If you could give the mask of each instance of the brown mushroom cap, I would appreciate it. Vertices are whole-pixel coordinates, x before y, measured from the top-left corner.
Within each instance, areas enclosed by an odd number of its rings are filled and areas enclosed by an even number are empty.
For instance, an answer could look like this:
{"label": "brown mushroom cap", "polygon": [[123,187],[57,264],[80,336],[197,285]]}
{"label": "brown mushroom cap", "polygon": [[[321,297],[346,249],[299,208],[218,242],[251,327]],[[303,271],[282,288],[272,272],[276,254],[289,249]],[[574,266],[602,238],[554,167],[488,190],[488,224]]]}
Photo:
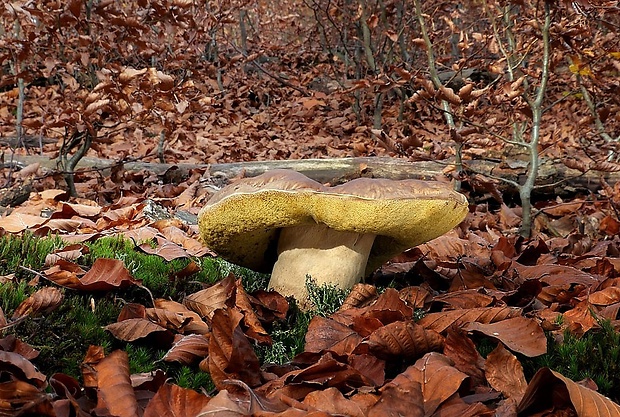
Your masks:
{"label": "brown mushroom cap", "polygon": [[243,179],[220,190],[213,196],[199,214],[199,228],[204,243],[224,258],[236,264],[261,272],[270,272],[277,258],[277,242],[280,229],[295,226],[323,224],[334,230],[376,235],[368,260],[367,275],[387,260],[407,249],[442,235],[462,221],[468,210],[467,200],[464,196],[452,190],[448,184],[415,180],[357,179],[339,186],[327,187],[294,171],[274,170],[256,177]]}

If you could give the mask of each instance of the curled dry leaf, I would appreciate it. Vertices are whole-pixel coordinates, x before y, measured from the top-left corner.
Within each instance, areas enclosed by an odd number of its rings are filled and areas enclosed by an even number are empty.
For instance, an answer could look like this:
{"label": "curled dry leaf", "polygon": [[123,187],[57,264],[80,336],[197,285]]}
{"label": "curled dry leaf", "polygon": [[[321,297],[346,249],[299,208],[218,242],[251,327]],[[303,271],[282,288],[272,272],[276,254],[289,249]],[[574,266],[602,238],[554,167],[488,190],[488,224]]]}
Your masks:
{"label": "curled dry leaf", "polygon": [[243,321],[246,328],[246,335],[251,339],[263,345],[271,345],[272,341],[271,337],[264,328],[260,322],[258,317],[255,312],[247,294],[243,288],[240,279],[235,282],[236,287],[235,294],[235,307],[244,314]]}
{"label": "curled dry leaf", "polygon": [[527,382],[524,375],[523,368],[519,360],[500,343],[487,357],[485,365],[486,378],[490,385],[496,390],[503,393],[504,397],[513,399],[516,403],[520,402],[524,395],[527,387]]}
{"label": "curled dry leaf", "polygon": [[15,379],[27,382],[27,383],[42,389],[46,387],[46,376],[38,371],[34,365],[27,359],[15,352],[0,351],[0,368],[6,375],[11,377],[11,379]]}
{"label": "curled dry leaf", "polygon": [[45,287],[35,292],[20,304],[14,312],[11,320],[17,320],[26,316],[37,316],[43,314],[47,314],[54,310],[62,303],[64,296],[62,292],[58,289],[53,287]]}
{"label": "curled dry leaf", "polygon": [[369,284],[359,283],[354,285],[338,311],[343,311],[350,308],[355,307],[361,307],[366,305],[377,297],[377,291],[375,286]]}
{"label": "curled dry leaf", "polygon": [[155,307],[161,309],[175,313],[185,317],[191,318],[191,320],[183,329],[184,333],[190,333],[205,334],[210,332],[210,328],[208,324],[203,321],[200,315],[195,312],[190,310],[182,304],[171,300],[160,299],[156,299],[154,303]]}
{"label": "curled dry leaf", "polygon": [[208,369],[216,388],[222,389],[227,379],[238,379],[253,387],[258,386],[261,382],[259,361],[248,339],[241,329],[240,324],[243,319],[243,314],[233,309],[218,309],[213,313],[212,324],[212,331],[209,344]]}
{"label": "curled dry leaf", "polygon": [[120,340],[131,342],[148,336],[157,332],[168,332],[167,329],[147,319],[137,318],[125,320],[105,326],[106,330],[110,331],[114,337]]}
{"label": "curled dry leaf", "polygon": [[367,344],[371,352],[381,358],[404,358],[409,360],[417,358],[428,352],[439,350],[443,347],[444,338],[433,330],[429,330],[411,321],[406,322],[395,322],[384,326],[374,331],[363,344]]}
{"label": "curled dry leaf", "polygon": [[344,397],[342,393],[337,389],[333,387],[324,390],[319,390],[311,392],[304,398],[303,403],[317,410],[323,411],[331,415],[339,415],[353,417],[365,417],[367,410],[358,403]]}
{"label": "curled dry leaf", "polygon": [[181,332],[184,327],[192,321],[192,318],[184,316],[181,314],[167,310],[158,308],[149,308],[145,310],[146,316],[148,319],[162,327],[179,332]]}
{"label": "curled dry leaf", "polygon": [[111,415],[122,417],[134,417],[140,415],[140,412],[134,391],[131,384],[129,369],[129,360],[126,352],[120,350],[116,350],[102,360],[95,366],[97,373],[97,381],[98,401],[97,408],[107,409]]}
{"label": "curled dry leaf", "polygon": [[501,341],[505,346],[514,351],[529,357],[541,356],[547,352],[547,340],[543,330],[537,322],[533,319],[522,317],[514,317],[499,322],[487,324],[475,322],[472,322],[464,326],[464,330],[480,332],[490,337]]}
{"label": "curled dry leaf", "polygon": [[362,340],[361,336],[349,327],[332,319],[319,316],[315,316],[310,323],[305,338],[305,352],[320,352],[324,350],[329,350],[342,355],[352,353]]}
{"label": "curled dry leaf", "polygon": [[98,258],[94,263],[89,271],[83,275],[81,279],[77,277],[85,272],[77,265],[73,263],[59,259],[54,266],[48,269],[43,272],[45,278],[61,286],[76,290],[89,291],[106,291],[125,288],[131,285],[139,285],[140,281],[134,279],[129,272],[124,266],[122,261],[116,259]]}
{"label": "curled dry leaf", "polygon": [[199,361],[207,357],[209,352],[209,338],[207,335],[191,334],[183,337],[174,344],[162,358],[165,361],[171,362],[175,361],[184,365],[190,365]]}
{"label": "curled dry leaf", "polygon": [[456,369],[466,374],[471,378],[473,385],[486,385],[485,370],[485,361],[477,350],[475,345],[465,332],[457,327],[452,327],[448,329],[443,354],[453,362]]}
{"label": "curled dry leaf", "polygon": [[368,409],[368,417],[401,416],[422,417],[426,416],[424,406],[424,399],[420,383],[412,378],[403,377],[398,380],[394,380],[380,389],[380,396],[378,401]]}
{"label": "curled dry leaf", "polygon": [[226,306],[226,302],[230,299],[235,290],[235,277],[230,273],[227,277],[208,288],[189,295],[183,300],[183,304],[192,311],[194,311],[204,318],[211,318],[215,310],[223,308]]}
{"label": "curled dry leaf", "polygon": [[44,266],[49,267],[53,266],[57,261],[59,259],[63,259],[67,261],[75,261],[83,255],[89,252],[88,246],[81,244],[73,244],[51,253],[46,256]]}
{"label": "curled dry leaf", "polygon": [[615,417],[620,415],[620,405],[616,404],[606,397],[565,377],[561,374],[546,368],[542,368],[532,378],[522,399],[518,406],[519,415],[528,415],[527,411],[536,409],[538,411],[556,409],[571,405],[575,410],[578,416]]}
{"label": "curled dry leaf", "polygon": [[149,402],[144,412],[143,417],[194,417],[199,415],[209,402],[210,398],[207,396],[190,389],[183,388],[177,385],[171,384],[164,384],[159,389],[155,395]]}
{"label": "curled dry leaf", "polygon": [[144,243],[138,246],[137,247],[145,253],[159,256],[169,262],[175,259],[184,258],[188,258],[189,256],[185,249],[177,244],[162,237],[156,236],[157,245],[153,247],[148,243]]}
{"label": "curled dry leaf", "polygon": [[[27,382],[19,380],[13,380],[0,383],[0,416],[6,416],[31,415],[37,415],[36,404],[49,405],[49,399],[48,394],[37,387]],[[46,413],[41,413],[38,415],[50,415]]]}
{"label": "curled dry leaf", "polygon": [[477,308],[466,310],[453,310],[444,312],[430,313],[417,322],[427,329],[432,329],[439,333],[443,333],[447,328],[454,324],[461,326],[469,322],[492,323],[514,317],[518,317],[522,315],[522,309],[514,307],[487,307],[483,308]]}
{"label": "curled dry leaf", "polygon": [[395,378],[391,383],[386,385],[393,384],[399,386],[415,383],[420,385],[423,399],[424,416],[431,416],[440,406],[445,401],[458,391],[461,385],[468,376],[454,368],[449,358],[439,353],[432,352],[417,360],[415,364],[409,367]]}

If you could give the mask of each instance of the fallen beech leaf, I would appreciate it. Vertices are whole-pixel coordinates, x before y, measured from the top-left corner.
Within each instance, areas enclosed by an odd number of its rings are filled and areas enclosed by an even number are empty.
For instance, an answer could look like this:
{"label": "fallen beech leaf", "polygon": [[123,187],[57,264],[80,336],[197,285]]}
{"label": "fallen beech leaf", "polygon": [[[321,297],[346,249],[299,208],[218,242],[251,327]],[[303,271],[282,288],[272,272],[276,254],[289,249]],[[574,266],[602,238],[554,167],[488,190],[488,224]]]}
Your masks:
{"label": "fallen beech leaf", "polygon": [[527,384],[521,363],[514,355],[504,348],[503,344],[499,343],[497,347],[487,356],[485,367],[486,378],[491,386],[496,390],[502,392],[504,397],[514,399],[515,403],[520,402],[527,388]]}
{"label": "fallen beech leaf", "polygon": [[380,389],[381,394],[378,400],[368,411],[368,417],[400,416],[417,417],[422,417],[426,416],[424,408],[424,400],[420,383],[409,378],[402,378],[396,382],[393,381],[387,384]]}
{"label": "fallen beech leaf", "polygon": [[48,220],[42,217],[26,214],[13,212],[9,215],[5,217],[0,217],[0,228],[10,233],[20,233],[25,230],[34,228],[43,224]]}
{"label": "fallen beech leaf", "polygon": [[116,350],[102,360],[95,366],[97,373],[97,383],[98,399],[97,408],[108,409],[111,415],[122,417],[134,417],[140,414],[138,404],[131,383],[129,371],[129,360],[126,352],[120,350]]}
{"label": "fallen beech leaf", "polygon": [[88,246],[81,244],[74,244],[65,247],[62,249],[53,252],[47,255],[45,259],[44,267],[50,267],[56,263],[58,259],[62,259],[68,261],[74,261],[83,255],[89,253],[89,249]]}
{"label": "fallen beech leaf", "polygon": [[170,362],[175,361],[185,365],[190,365],[204,359],[209,354],[209,338],[205,335],[191,334],[183,337],[174,344],[163,357],[162,360]]}
{"label": "fallen beech leaf", "polygon": [[15,352],[0,351],[0,368],[2,372],[7,374],[7,376],[12,375],[13,379],[23,380],[41,389],[46,387],[46,376],[38,371],[30,361],[19,354]]}
{"label": "fallen beech leaf", "polygon": [[173,384],[164,384],[159,389],[155,395],[149,402],[144,412],[143,417],[193,417],[198,416],[202,409],[206,407],[210,400],[208,396],[199,393],[193,390],[184,388]]}
{"label": "fallen beech leaf", "polygon": [[42,272],[46,278],[54,283],[74,290],[91,291],[106,291],[125,288],[131,285],[139,285],[140,281],[134,279],[129,272],[124,266],[122,261],[115,259],[100,258],[96,259],[90,270],[83,275],[81,279],[77,277],[84,272],[79,266],[70,262],[59,259],[54,266]]}
{"label": "fallen beech leaf", "polygon": [[227,277],[210,287],[187,296],[183,301],[184,305],[191,310],[199,314],[204,318],[211,318],[215,310],[223,308],[226,306],[226,302],[230,299],[235,289],[235,277],[230,273]]}
{"label": "fallen beech leaf", "polygon": [[181,332],[184,327],[192,321],[192,318],[186,317],[181,314],[158,308],[145,308],[146,317],[153,322],[167,329],[173,330],[177,332]]}
{"label": "fallen beech leaf", "polygon": [[399,291],[399,298],[400,298],[407,303],[407,305],[415,309],[424,309],[426,305],[431,299],[431,295],[428,290],[418,286],[412,286],[404,288]]}
{"label": "fallen beech leaf", "polygon": [[156,236],[157,246],[153,248],[149,243],[144,243],[136,247],[145,253],[159,256],[169,262],[175,259],[184,258],[188,258],[189,254],[185,250],[185,249],[177,244],[159,236]]}
{"label": "fallen beech leaf", "polygon": [[467,289],[465,290],[460,290],[447,293],[433,298],[433,302],[445,303],[451,306],[451,309],[462,309],[481,308],[490,306],[494,301],[494,297],[481,293],[479,289]]}
{"label": "fallen beech leaf", "polygon": [[114,337],[120,340],[131,342],[148,336],[156,332],[168,332],[167,329],[147,319],[139,318],[125,320],[105,326],[105,329],[111,332]]}
{"label": "fallen beech leaf", "polygon": [[61,304],[64,297],[62,292],[56,288],[52,287],[44,287],[34,293],[21,303],[14,312],[11,320],[17,320],[25,316],[37,316],[43,314],[47,314],[56,309]]}
{"label": "fallen beech leaf", "polygon": [[236,289],[235,298],[235,305],[238,310],[242,312],[243,316],[243,322],[247,330],[245,332],[249,338],[263,345],[272,345],[272,339],[260,322],[250,302],[249,298],[242,285],[240,279],[235,282]]}
{"label": "fallen beech leaf", "polygon": [[436,352],[431,352],[418,359],[414,365],[409,367],[406,371],[398,375],[392,382],[395,384],[408,380],[416,381],[420,384],[423,396],[423,400],[425,415],[431,416],[438,409],[440,405],[458,391],[462,383],[468,376],[461,372],[454,367],[452,361],[446,356]]}
{"label": "fallen beech leaf", "polygon": [[406,322],[393,322],[374,331],[363,344],[368,345],[371,352],[381,358],[404,358],[408,360],[417,358],[429,352],[443,348],[443,337],[434,331],[428,330],[413,322],[410,321]]}
{"label": "fallen beech leaf", "polygon": [[332,387],[324,390],[319,390],[311,392],[307,395],[303,401],[303,403],[317,409],[328,413],[331,415],[340,415],[352,417],[366,417],[366,410],[362,409],[359,404],[349,399],[346,399],[338,389]]}
{"label": "fallen beech leaf", "polygon": [[31,360],[39,356],[39,351],[38,351],[28,344],[22,341],[11,334],[10,334],[0,339],[0,351],[7,351],[17,353],[26,359]]}
{"label": "fallen beech leaf", "polygon": [[53,213],[51,216],[52,219],[61,218],[71,218],[74,216],[82,217],[91,218],[95,217],[101,213],[101,207],[97,205],[76,204],[70,203],[64,203],[60,204],[60,209]]}
{"label": "fallen beech leaf", "polygon": [[282,320],[286,318],[289,307],[288,301],[276,291],[270,291],[258,290],[252,293],[253,300],[252,301],[253,305],[260,320],[267,323],[271,323],[277,318]]}
{"label": "fallen beech leaf", "polygon": [[[374,384],[359,371],[351,366],[336,359],[331,352],[327,352],[320,357],[320,359],[304,369],[290,371],[281,378],[281,380],[289,390],[288,396],[292,398],[301,399],[305,397],[309,391],[315,390],[319,387],[335,387],[342,390],[364,386],[371,386]],[[304,352],[294,359],[297,360],[301,355],[303,358]]]}
{"label": "fallen beech leaf", "polygon": [[499,322],[488,324],[473,322],[466,325],[464,329],[468,331],[475,331],[480,332],[490,337],[501,341],[505,346],[514,351],[529,357],[539,356],[547,352],[547,340],[543,330],[535,320],[523,317],[515,317]]}
{"label": "fallen beech leaf", "polygon": [[488,323],[492,323],[504,320],[509,318],[521,316],[523,311],[519,308],[513,307],[486,307],[484,308],[478,308],[463,310],[453,310],[428,314],[418,321],[417,323],[428,329],[432,329],[439,333],[443,333],[447,328],[454,324],[458,326],[471,322]]}
{"label": "fallen beech leaf", "polygon": [[46,413],[37,413],[35,405],[45,403],[49,406],[49,398],[48,394],[37,387],[24,381],[19,380],[0,382],[0,416],[37,415],[54,415]]}
{"label": "fallen beech leaf", "polygon": [[485,370],[485,362],[473,342],[462,329],[456,327],[452,327],[448,330],[444,348],[444,355],[453,361],[455,368],[469,376],[472,380],[473,386],[486,385]]}
{"label": "fallen beech leaf", "polygon": [[162,299],[156,299],[154,303],[155,307],[169,311],[178,314],[182,316],[191,318],[191,320],[183,329],[183,333],[192,333],[205,334],[210,332],[210,328],[208,324],[203,321],[200,315],[195,312],[190,310],[182,304],[174,301]]}
{"label": "fallen beech leaf", "polygon": [[519,415],[527,415],[526,411],[533,409],[539,411],[562,407],[570,405],[574,408],[578,416],[615,417],[620,416],[620,405],[616,404],[606,397],[597,392],[583,386],[548,368],[542,368],[532,378],[522,399],[518,406]]}
{"label": "fallen beech leaf", "polygon": [[308,328],[305,338],[305,351],[310,352],[320,352],[323,350],[330,350],[342,355],[348,354],[352,353],[362,340],[362,337],[348,327],[332,319],[319,316],[315,316],[310,322]]}
{"label": "fallen beech leaf", "polygon": [[377,291],[375,286],[369,284],[359,283],[354,285],[338,311],[343,311],[350,308],[355,307],[361,307],[367,304],[373,300],[377,298]]}
{"label": "fallen beech leaf", "polygon": [[591,293],[588,297],[589,302],[594,305],[606,306],[620,302],[620,287],[614,286],[610,286],[602,290]]}
{"label": "fallen beech leaf", "polygon": [[261,382],[259,361],[248,339],[241,329],[240,324],[243,318],[243,314],[235,310],[229,309],[218,309],[213,313],[212,322],[212,331],[209,343],[208,370],[215,385],[219,390],[225,385],[225,381],[229,379],[239,379],[251,387],[258,386]]}

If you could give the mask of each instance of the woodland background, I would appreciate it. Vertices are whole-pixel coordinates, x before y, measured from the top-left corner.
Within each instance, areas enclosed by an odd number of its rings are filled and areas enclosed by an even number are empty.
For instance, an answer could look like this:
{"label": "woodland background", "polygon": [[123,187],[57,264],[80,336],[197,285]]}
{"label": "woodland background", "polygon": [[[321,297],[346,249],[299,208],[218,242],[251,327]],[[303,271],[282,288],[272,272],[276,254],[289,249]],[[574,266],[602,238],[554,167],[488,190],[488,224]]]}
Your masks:
{"label": "woodland background", "polygon": [[[10,408],[50,415],[122,415],[125,410],[151,416],[184,409],[184,415],[204,415],[224,409],[232,415],[385,415],[401,406],[416,415],[614,415],[617,405],[590,390],[599,388],[618,402],[615,373],[593,375],[576,364],[563,370],[580,385],[545,368],[535,376],[525,359],[540,356],[547,347],[597,332],[613,342],[609,351],[598,347],[607,370],[619,361],[617,333],[620,304],[620,185],[617,181],[620,130],[620,9],[616,1],[513,1],[483,0],[458,2],[379,0],[200,1],[190,0],[7,1],[0,10],[0,130],[2,151],[0,231],[7,236],[56,233],[69,242],[89,242],[114,233],[151,240],[154,254],[165,259],[211,255],[199,242],[191,218],[225,179],[205,166],[177,170],[174,165],[350,157],[391,157],[395,164],[429,161],[443,166],[437,180],[452,181],[471,199],[471,213],[462,225],[445,237],[402,255],[376,273],[370,282],[382,285],[397,276],[402,288],[377,295],[370,287],[359,287],[341,310],[320,315],[310,323],[301,355],[288,364],[263,369],[252,348],[272,342],[264,329],[289,316],[279,299],[269,301],[254,294],[247,303],[241,282],[227,279],[198,296],[182,298],[185,311],[165,304],[124,311],[109,331],[127,343],[162,332],[185,343],[171,352],[209,372],[219,393],[211,397],[164,383],[161,375],[145,386],[131,379],[124,351],[89,350],[84,365],[100,372],[49,378],[55,395],[46,394],[47,378],[30,366],[37,356],[17,342],[3,339],[1,361],[8,366],[4,382],[23,396],[3,398]],[[103,260],[85,285],[76,282],[86,271],[53,257],[37,273],[58,286],[87,292],[135,284],[127,271],[117,283],[104,283],[119,264]],[[35,280],[28,288],[29,299],[0,322],[3,330],[17,327],[31,315],[46,314],[61,304],[65,293]],[[152,200],[169,212],[190,214],[182,219],[157,221],[145,214]],[[132,161],[174,164],[164,172],[124,169]],[[115,161],[111,169],[78,166],[84,156]],[[54,166],[18,164],[24,154],[55,160]],[[485,335],[498,345],[485,359],[476,351]],[[81,245],[59,255],[64,261],[83,259],[87,250]],[[421,376],[446,372],[441,391]],[[23,279],[23,272],[3,275],[3,286]],[[362,162],[354,176],[372,174]],[[130,329],[128,320],[141,320],[142,330]],[[550,399],[549,385],[565,395]],[[412,325],[415,310],[427,316]],[[170,312],[183,317],[171,325]]]}

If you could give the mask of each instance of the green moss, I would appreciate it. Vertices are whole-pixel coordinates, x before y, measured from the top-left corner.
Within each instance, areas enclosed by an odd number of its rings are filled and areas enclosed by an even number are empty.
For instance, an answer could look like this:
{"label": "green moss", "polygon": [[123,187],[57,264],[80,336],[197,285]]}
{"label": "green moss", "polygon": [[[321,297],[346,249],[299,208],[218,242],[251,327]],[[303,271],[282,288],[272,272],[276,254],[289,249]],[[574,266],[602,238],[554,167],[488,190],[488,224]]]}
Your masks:
{"label": "green moss", "polygon": [[[63,288],[65,299],[56,310],[41,318],[31,318],[5,331],[5,335],[11,333],[40,351],[40,355],[32,362],[47,376],[59,371],[80,379],[81,374],[80,367],[89,345],[100,345],[107,354],[116,349],[125,349],[128,353],[132,372],[147,372],[160,368],[183,379],[183,386],[195,389],[213,387],[208,375],[196,368],[181,370],[181,366],[161,362],[164,351],[138,342],[129,344],[115,339],[104,327],[115,322],[121,309],[125,302],[140,302],[148,306],[150,301],[141,288],[132,287],[124,290],[102,293],[86,293]],[[87,270],[97,258],[113,258],[122,260],[134,278],[141,279],[156,297],[164,297],[181,301],[185,295],[201,289],[201,283],[213,283],[227,274],[220,265],[221,261],[207,257],[198,259],[179,259],[168,262],[158,256],[146,254],[136,249],[133,242],[119,237],[106,237],[87,244],[89,252],[75,261]],[[53,285],[42,279],[36,287],[28,284],[36,275],[21,267],[25,267],[37,272],[41,271],[47,254],[65,246],[64,242],[56,237],[38,238],[27,234],[21,237],[9,236],[0,237],[0,275],[16,274],[14,280],[0,285],[0,305],[5,313],[9,317],[18,305],[43,285]],[[200,268],[198,273],[179,279],[170,279],[192,261],[197,263]]]}
{"label": "green moss", "polygon": [[257,346],[255,349],[262,363],[282,364],[290,361],[298,354],[304,351],[305,338],[311,318],[318,315],[326,317],[335,312],[342,304],[349,292],[330,285],[317,286],[314,280],[308,277],[306,283],[310,297],[314,307],[311,311],[303,311],[298,309],[293,301],[291,305],[291,312],[286,320],[275,322],[267,329],[273,340],[272,347]]}
{"label": "green moss", "polygon": [[591,330],[580,338],[573,335],[568,331],[564,333],[564,340],[560,343],[555,341],[552,337],[548,337],[548,353],[537,358],[521,358],[527,378],[531,378],[536,371],[542,367],[548,367],[575,381],[579,381],[590,377],[597,385],[600,392],[618,403],[620,399],[620,334],[614,328],[612,323],[607,320],[599,322],[600,328]]}

